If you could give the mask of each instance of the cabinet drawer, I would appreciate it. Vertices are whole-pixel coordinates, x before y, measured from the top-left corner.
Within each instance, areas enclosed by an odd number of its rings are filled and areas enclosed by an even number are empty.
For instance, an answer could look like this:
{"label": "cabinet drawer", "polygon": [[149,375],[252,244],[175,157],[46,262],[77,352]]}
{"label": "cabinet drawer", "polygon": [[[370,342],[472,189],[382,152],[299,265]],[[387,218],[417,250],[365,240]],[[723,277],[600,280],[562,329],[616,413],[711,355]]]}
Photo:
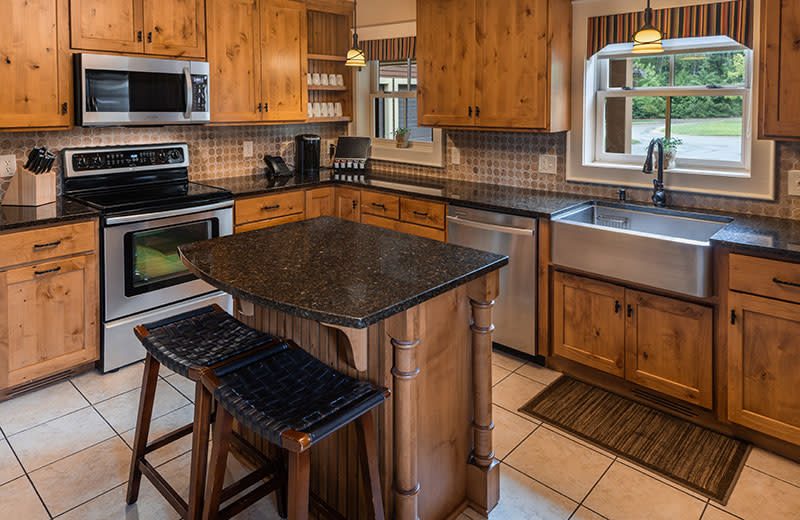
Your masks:
{"label": "cabinet drawer", "polygon": [[366,214],[362,216],[361,222],[367,224],[408,234],[440,241],[446,241],[446,234],[444,230],[439,230],[432,228],[385,218],[373,215]]}
{"label": "cabinet drawer", "polygon": [[730,254],[730,289],[738,291],[760,295],[767,297],[800,303],[800,264],[791,263],[737,254]]}
{"label": "cabinet drawer", "polygon": [[440,203],[431,202],[412,199],[402,198],[400,202],[400,219],[407,222],[439,229],[444,229],[445,225],[445,205]]}
{"label": "cabinet drawer", "polygon": [[93,222],[83,222],[79,223],[27,231],[23,231],[0,235],[0,251],[4,252],[0,258],[0,268],[85,252],[89,252],[95,249],[95,236],[97,224]]}
{"label": "cabinet drawer", "polygon": [[296,191],[292,192],[239,200],[235,202],[235,225],[292,215],[304,212],[304,200],[305,196],[303,191]]}
{"label": "cabinet drawer", "polygon": [[399,214],[400,200],[398,196],[381,193],[366,191],[362,191],[362,214],[369,214],[394,219],[399,219]]}

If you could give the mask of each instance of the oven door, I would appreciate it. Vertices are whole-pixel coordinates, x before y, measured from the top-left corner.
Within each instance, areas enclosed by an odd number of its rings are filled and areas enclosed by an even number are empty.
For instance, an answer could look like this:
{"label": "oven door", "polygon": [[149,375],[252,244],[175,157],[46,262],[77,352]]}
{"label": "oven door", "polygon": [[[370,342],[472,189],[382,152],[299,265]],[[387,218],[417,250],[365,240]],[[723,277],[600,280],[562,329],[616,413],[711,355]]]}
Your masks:
{"label": "oven door", "polygon": [[180,259],[177,248],[183,244],[231,234],[233,229],[233,201],[227,201],[206,206],[140,215],[107,218],[104,230],[104,317],[107,321],[149,310],[207,293],[215,290],[212,286],[198,279],[188,271]]}

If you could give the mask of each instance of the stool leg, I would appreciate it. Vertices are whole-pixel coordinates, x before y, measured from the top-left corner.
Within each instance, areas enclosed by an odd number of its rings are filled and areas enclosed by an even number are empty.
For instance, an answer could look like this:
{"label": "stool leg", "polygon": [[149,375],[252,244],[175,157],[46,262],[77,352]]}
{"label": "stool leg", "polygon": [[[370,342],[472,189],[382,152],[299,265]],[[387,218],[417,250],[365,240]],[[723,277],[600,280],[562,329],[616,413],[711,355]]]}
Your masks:
{"label": "stool leg", "polygon": [[283,449],[275,444],[269,443],[269,451],[270,457],[276,464],[278,473],[277,477],[280,481],[279,487],[276,491],[276,504],[278,513],[281,519],[286,519],[288,515],[287,504],[288,496],[288,492],[286,474],[285,454]]}
{"label": "stool leg", "polygon": [[232,425],[233,417],[221,407],[217,407],[211,456],[207,473],[203,511],[203,520],[213,520],[217,518],[220,506],[230,440],[232,433]]}
{"label": "stool leg", "polygon": [[302,452],[297,452],[289,451],[288,456],[289,460],[288,465],[288,520],[308,520],[310,485],[310,452],[307,450]]}
{"label": "stool leg", "polygon": [[206,476],[211,408],[213,398],[206,388],[199,381],[196,385],[194,419],[192,437],[192,446],[189,499],[187,518],[191,520],[198,520],[202,517],[204,488]]}
{"label": "stool leg", "polygon": [[146,357],[144,369],[133,448],[126,499],[128,504],[133,504],[138,498],[141,479],[141,471],[139,467],[139,461],[144,457],[148,439],[153,407],[158,379],[159,363],[148,353]]}
{"label": "stool leg", "polygon": [[372,511],[372,517],[376,520],[385,520],[378,462],[378,452],[377,439],[374,420],[370,411],[356,419],[356,428],[359,445],[359,456],[363,475],[365,479],[366,497]]}

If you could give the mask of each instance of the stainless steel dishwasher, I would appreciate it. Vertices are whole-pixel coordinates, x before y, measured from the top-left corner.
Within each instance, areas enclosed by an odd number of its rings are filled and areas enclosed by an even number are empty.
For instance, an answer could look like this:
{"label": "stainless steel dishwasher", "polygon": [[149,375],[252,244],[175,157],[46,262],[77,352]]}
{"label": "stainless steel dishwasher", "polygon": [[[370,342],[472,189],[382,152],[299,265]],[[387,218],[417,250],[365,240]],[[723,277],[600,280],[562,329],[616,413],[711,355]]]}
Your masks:
{"label": "stainless steel dishwasher", "polygon": [[536,342],[536,310],[537,264],[536,219],[468,208],[450,206],[448,213],[448,242],[455,244],[509,256],[509,264],[500,270],[500,293],[493,311],[493,320],[495,325],[494,342],[530,355],[537,355]]}

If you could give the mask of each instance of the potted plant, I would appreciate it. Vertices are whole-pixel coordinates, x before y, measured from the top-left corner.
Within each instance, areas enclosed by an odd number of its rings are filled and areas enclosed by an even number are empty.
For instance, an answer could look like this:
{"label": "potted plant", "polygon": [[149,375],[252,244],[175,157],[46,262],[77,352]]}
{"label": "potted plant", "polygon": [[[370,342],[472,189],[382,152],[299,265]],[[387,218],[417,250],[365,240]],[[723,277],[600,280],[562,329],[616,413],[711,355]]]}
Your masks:
{"label": "potted plant", "polygon": [[671,169],[675,167],[678,148],[684,143],[680,138],[661,138],[660,140],[664,149],[664,157],[665,169]]}
{"label": "potted plant", "polygon": [[410,131],[408,128],[402,127],[395,131],[396,144],[397,148],[409,148],[409,143]]}

